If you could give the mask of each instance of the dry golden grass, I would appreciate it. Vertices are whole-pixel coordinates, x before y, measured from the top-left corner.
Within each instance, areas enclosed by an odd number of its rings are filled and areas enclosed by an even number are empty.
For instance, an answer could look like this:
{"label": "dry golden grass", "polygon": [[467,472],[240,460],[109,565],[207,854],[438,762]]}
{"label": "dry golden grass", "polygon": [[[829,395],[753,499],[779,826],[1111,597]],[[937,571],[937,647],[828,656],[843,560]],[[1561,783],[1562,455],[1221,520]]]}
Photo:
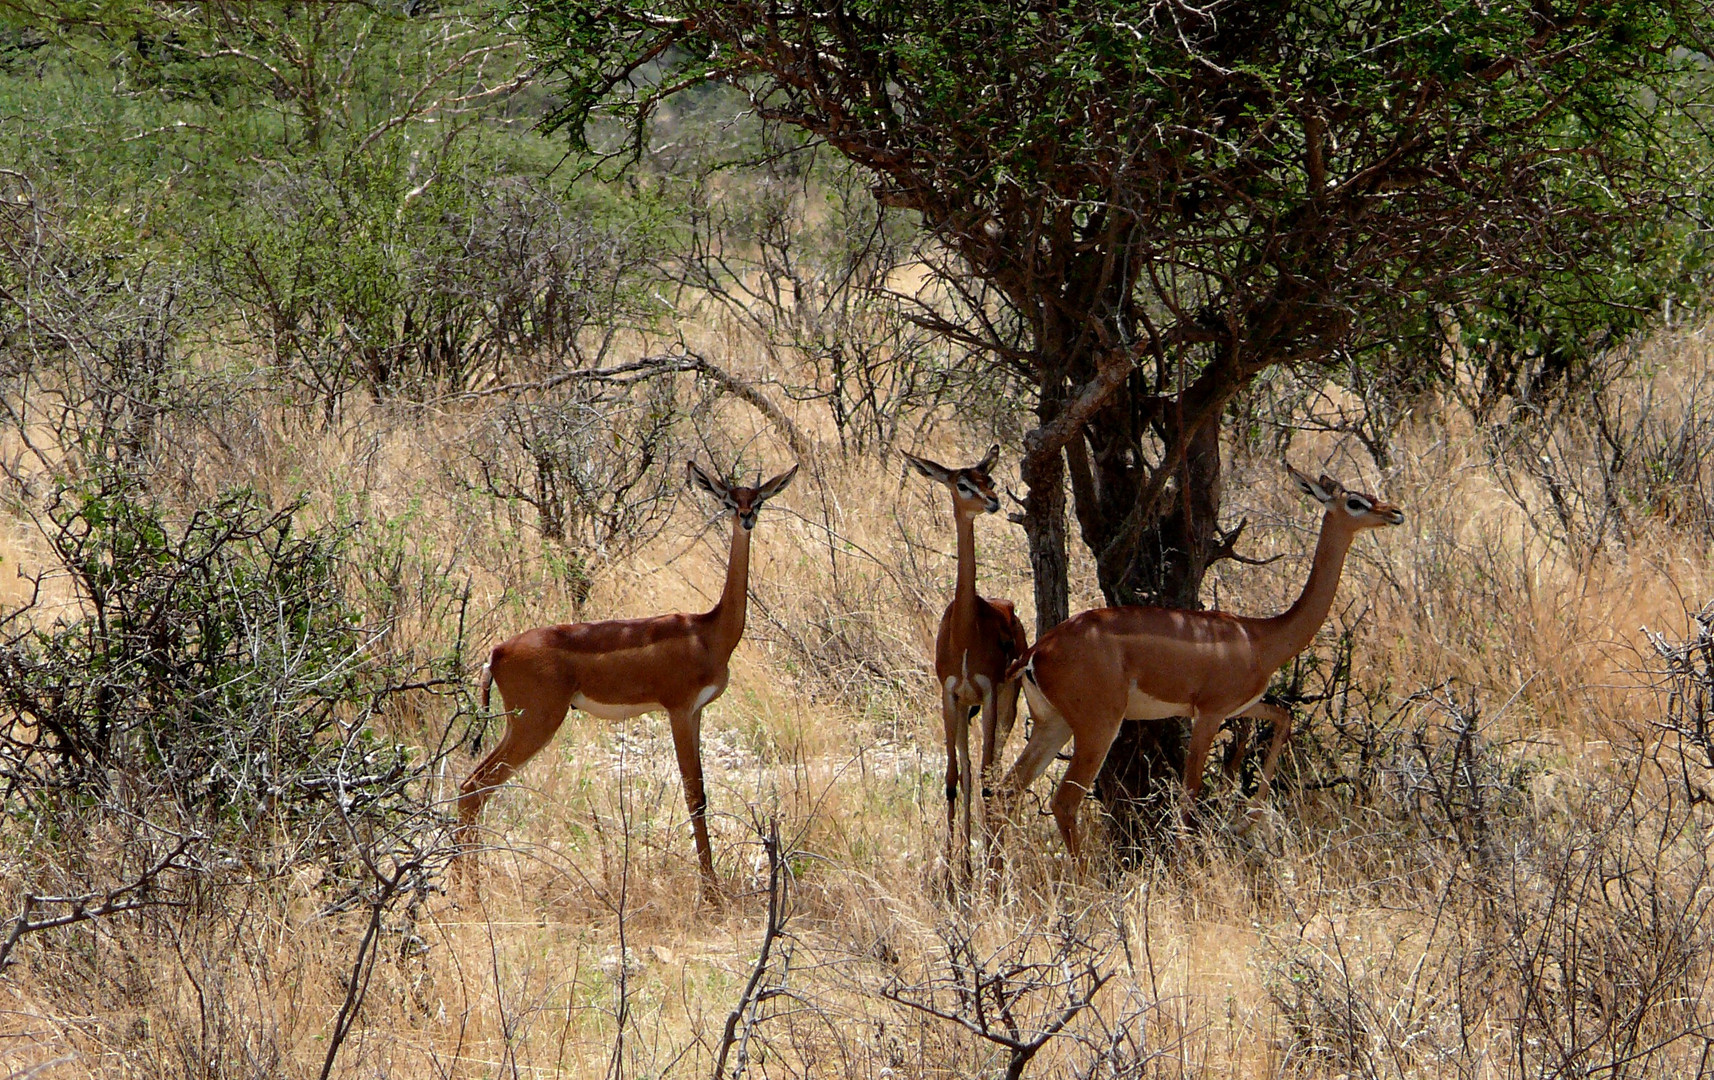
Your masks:
{"label": "dry golden grass", "polygon": [[[1383,476],[1353,446],[1326,435],[1298,437],[1289,456],[1405,506],[1407,526],[1360,540],[1317,653],[1327,657],[1348,630],[1355,678],[1373,708],[1310,706],[1268,821],[1244,836],[1218,823],[1130,869],[1073,877],[1050,824],[1028,812],[1008,839],[1009,868],[995,890],[947,900],[938,708],[928,675],[933,630],[953,578],[952,529],[943,493],[886,460],[819,460],[765,510],[755,536],[749,626],[726,694],[706,711],[704,753],[723,902],[703,902],[667,725],[659,716],[617,725],[573,714],[548,748],[487,806],[480,872],[394,926],[338,1076],[705,1076],[762,938],[768,876],[760,835],[776,819],[792,858],[789,934],[767,978],[789,990],[762,1009],[750,1075],[945,1077],[992,1074],[1004,1065],[991,1046],[882,995],[945,970],[944,935],[967,933],[977,949],[1040,954],[1055,925],[1073,925],[1115,977],[1071,1031],[1130,1026],[1147,1059],[1125,1076],[1517,1076],[1514,1033],[1503,1025],[1514,985],[1468,958],[1504,938],[1489,913],[1448,907],[1451,884],[1483,857],[1432,841],[1431,813],[1416,832],[1330,781],[1344,759],[1333,719],[1445,733],[1447,709],[1410,695],[1448,683],[1451,706],[1475,701],[1495,770],[1520,767],[1518,805],[1543,822],[1579,820],[1584,793],[1610,783],[1615,754],[1637,752],[1661,703],[1646,679],[1642,625],[1679,635],[1711,587],[1705,539],[1645,519],[1626,548],[1574,553],[1531,524],[1547,497],[1523,482],[1524,506],[1495,482],[1479,430],[1453,406],[1425,407]],[[309,873],[221,893],[171,936],[116,920],[86,929],[78,955],[57,955],[30,941],[0,983],[0,1068],[44,1077],[317,1075],[361,928],[358,913],[325,914],[322,885]],[[229,461],[203,482],[242,482],[381,524],[363,542],[403,546],[409,574],[469,582],[472,664],[497,639],[543,622],[707,608],[721,590],[727,531],[688,493],[664,533],[633,556],[604,566],[583,604],[527,527],[461,493],[438,467],[471,419],[456,409],[428,418],[377,411],[330,434],[282,426],[257,459]],[[1239,457],[1228,467],[1227,515],[1250,518],[1247,553],[1278,562],[1217,567],[1208,594],[1224,609],[1261,614],[1289,604],[1306,574],[1317,518],[1270,460]],[[982,591],[1014,599],[1033,626],[1024,538],[1002,515],[978,523]],[[727,401],[718,416],[729,444],[770,465],[785,455],[742,406]],[[1659,364],[1686,377],[1710,367],[1706,341],[1684,335],[1651,344]],[[16,524],[0,537],[0,597],[19,600],[10,568],[42,555]],[[945,424],[925,451],[953,464],[979,456],[988,440]],[[1060,1039],[1043,1050],[1030,1075],[1065,1075],[1088,1061],[1089,1045]],[[1497,1003],[1476,1031],[1460,1030],[1460,1008],[1484,994]],[[402,636],[445,633],[428,604]],[[1085,563],[1076,564],[1075,605],[1096,602]],[[432,705],[418,704],[412,723],[443,724]]]}

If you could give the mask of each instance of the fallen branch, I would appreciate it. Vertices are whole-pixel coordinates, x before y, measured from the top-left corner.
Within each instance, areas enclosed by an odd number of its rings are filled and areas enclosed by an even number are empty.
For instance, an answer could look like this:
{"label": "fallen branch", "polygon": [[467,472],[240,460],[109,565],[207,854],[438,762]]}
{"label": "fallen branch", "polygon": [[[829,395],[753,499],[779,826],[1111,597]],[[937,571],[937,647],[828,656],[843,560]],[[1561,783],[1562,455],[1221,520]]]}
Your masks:
{"label": "fallen branch", "polygon": [[634,361],[605,368],[588,368],[562,372],[547,378],[526,383],[512,383],[444,396],[438,402],[481,399],[506,394],[512,395],[549,390],[574,382],[601,382],[613,385],[628,385],[663,375],[678,373],[695,373],[707,379],[717,387],[756,409],[773,425],[800,461],[809,461],[815,457],[815,443],[777,404],[753,384],[732,374],[700,354],[688,352],[642,357]]}

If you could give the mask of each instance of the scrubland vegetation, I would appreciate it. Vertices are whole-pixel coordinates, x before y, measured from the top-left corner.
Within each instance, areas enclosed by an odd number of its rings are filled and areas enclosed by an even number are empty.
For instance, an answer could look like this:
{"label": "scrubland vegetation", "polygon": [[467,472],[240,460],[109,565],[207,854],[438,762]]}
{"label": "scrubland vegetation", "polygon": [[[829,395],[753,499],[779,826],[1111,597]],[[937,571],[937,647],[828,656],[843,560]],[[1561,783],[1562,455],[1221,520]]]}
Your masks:
{"label": "scrubland vegetation", "polygon": [[[1205,555],[1190,593],[1209,607],[1256,615],[1284,609],[1306,577],[1319,514],[1278,467],[1282,458],[1403,506],[1406,526],[1360,539],[1323,632],[1274,682],[1296,725],[1265,815],[1246,817],[1257,752],[1182,830],[1168,801],[1082,811],[1100,850],[1083,869],[1068,865],[1038,785],[1007,837],[997,878],[957,889],[944,862],[943,750],[931,650],[955,566],[946,493],[904,468],[900,448],[963,465],[998,440],[1008,512],[1042,525],[1042,488],[1019,470],[1047,425],[1039,367],[992,349],[1007,312],[911,214],[871,198],[873,178],[714,85],[658,102],[641,159],[610,176],[535,126],[581,101],[537,67],[547,15],[460,5],[0,3],[0,360],[5,521],[0,540],[0,1071],[27,1076],[1658,1077],[1714,1071],[1714,817],[1714,348],[1703,312],[1703,239],[1688,197],[1548,278],[1430,313],[1381,347],[1259,367],[1219,410],[1211,471],[1195,432],[1142,426],[1138,452],[1188,506],[1190,475],[1214,479]],[[453,870],[456,788],[502,721],[475,708],[473,677],[496,641],[543,623],[707,609],[722,588],[727,528],[682,480],[687,457],[748,481],[801,461],[799,479],[760,513],[747,630],[702,742],[721,895],[699,899],[698,872],[665,717],[613,724],[573,713],[550,746],[488,804],[475,867]],[[1035,637],[1044,543],[1001,513],[976,523],[981,592],[1014,600]],[[1132,597],[1149,554],[1106,567],[1059,524],[1069,610]],[[1060,501],[1117,459],[1091,434],[1097,466],[1053,474]],[[1696,192],[1704,160],[1686,150],[1673,164]],[[620,146],[623,128],[595,118],[593,148]],[[1176,358],[1192,376],[1223,359]]]}

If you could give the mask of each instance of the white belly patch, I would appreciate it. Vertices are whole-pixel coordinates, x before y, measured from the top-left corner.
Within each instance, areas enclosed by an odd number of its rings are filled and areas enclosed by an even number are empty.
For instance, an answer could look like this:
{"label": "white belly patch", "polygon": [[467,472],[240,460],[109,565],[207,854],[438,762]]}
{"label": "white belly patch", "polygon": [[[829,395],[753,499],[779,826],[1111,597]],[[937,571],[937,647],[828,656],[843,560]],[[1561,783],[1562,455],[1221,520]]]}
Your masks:
{"label": "white belly patch", "polygon": [[693,703],[692,711],[700,710],[716,697],[717,697],[723,688],[716,684],[710,684],[702,689]]}
{"label": "white belly patch", "polygon": [[1143,693],[1134,681],[1128,689],[1125,718],[1136,720],[1153,720],[1188,715],[1190,710],[1185,704],[1165,702]]}
{"label": "white belly patch", "polygon": [[573,693],[571,700],[572,706],[588,714],[607,720],[624,720],[650,712],[661,711],[665,708],[660,703],[617,704],[597,702],[580,693]]}

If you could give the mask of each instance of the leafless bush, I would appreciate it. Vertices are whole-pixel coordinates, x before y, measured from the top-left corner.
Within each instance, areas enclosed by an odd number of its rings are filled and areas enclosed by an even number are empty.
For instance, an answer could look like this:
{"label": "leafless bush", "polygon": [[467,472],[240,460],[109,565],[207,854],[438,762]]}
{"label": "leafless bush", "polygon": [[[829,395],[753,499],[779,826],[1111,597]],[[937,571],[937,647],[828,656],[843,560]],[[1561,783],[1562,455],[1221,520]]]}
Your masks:
{"label": "leafless bush", "polygon": [[1700,368],[1686,372],[1681,386],[1668,374],[1636,364],[1627,349],[1611,355],[1586,392],[1543,406],[1519,407],[1508,421],[1488,429],[1497,479],[1538,531],[1583,557],[1609,547],[1626,549],[1642,521],[1655,520],[1705,538],[1714,536],[1714,395],[1714,374]]}
{"label": "leafless bush", "polygon": [[[826,409],[844,451],[855,453],[890,450],[903,432],[972,387],[973,365],[961,363],[954,346],[913,317],[913,304],[894,291],[917,257],[895,221],[869,196],[866,180],[850,169],[825,167],[814,154],[780,145],[761,158],[752,183],[734,188],[726,171],[701,171],[691,177],[689,248],[674,253],[663,270],[696,295],[712,301],[782,363],[777,375],[786,394],[796,400],[820,402]],[[806,382],[786,373],[800,371],[811,376]]]}
{"label": "leafless bush", "polygon": [[[930,973],[911,983],[900,978],[881,990],[883,997],[965,1031],[1004,1054],[1006,1080],[1019,1078],[1037,1054],[1094,1004],[1098,993],[1116,976],[1115,965],[1124,948],[1121,930],[1092,931],[1084,921],[1062,913],[1050,927],[1033,927],[991,948],[978,945],[974,928],[960,919],[949,919],[938,928],[943,953]],[[1125,1042],[1110,1030],[1092,1040],[1100,1056],[1115,1057]]]}
{"label": "leafless bush", "polygon": [[1277,460],[1297,433],[1328,434],[1355,439],[1379,469],[1391,467],[1394,444],[1408,418],[1432,399],[1442,374],[1391,356],[1378,362],[1374,357],[1346,354],[1332,370],[1278,367],[1258,379],[1251,392],[1234,401],[1230,432],[1239,450],[1271,462]]}
{"label": "leafless bush", "polygon": [[1640,789],[1634,776],[1593,795],[1561,821],[1525,834],[1536,843],[1514,846],[1505,876],[1497,879],[1489,895],[1505,943],[1495,962],[1516,985],[1514,1001],[1520,1020],[1513,1052],[1520,1072],[1568,1075],[1657,1076],[1706,1054],[1714,1034],[1714,1003],[1706,999],[1709,949],[1714,945],[1714,879],[1699,825]]}
{"label": "leafless bush", "polygon": [[912,700],[926,675],[920,628],[901,618],[881,600],[896,591],[905,593],[926,607],[932,594],[909,579],[912,567],[898,568],[848,533],[842,523],[844,509],[823,497],[815,519],[805,519],[821,555],[816,564],[825,567],[828,575],[809,588],[785,594],[758,586],[755,606],[756,632],[773,642],[789,659],[800,687],[813,698],[839,700],[865,712],[897,713],[901,703]]}
{"label": "leafless bush", "polygon": [[1363,620],[1359,613],[1329,648],[1318,646],[1301,653],[1283,671],[1271,692],[1300,715],[1292,733],[1293,770],[1282,770],[1281,790],[1305,796],[1328,791],[1343,805],[1360,807],[1414,836],[1431,836],[1479,862],[1487,858],[1501,823],[1520,814],[1531,769],[1525,742],[1509,737],[1495,742],[1494,726],[1483,718],[1483,699],[1476,690],[1451,681],[1398,698],[1390,685],[1360,679],[1353,658],[1356,638],[1349,627]]}
{"label": "leafless bush", "polygon": [[642,238],[619,226],[597,224],[594,205],[566,199],[528,179],[511,177],[486,184],[457,216],[461,257],[436,269],[432,276],[437,291],[463,292],[479,304],[480,327],[474,338],[474,362],[481,367],[504,373],[513,364],[515,376],[530,377],[565,365],[567,358],[575,358],[577,367],[597,363],[607,354],[617,328],[646,321],[645,299],[636,288],[645,252]]}
{"label": "leafless bush", "polygon": [[1665,738],[1659,753],[1667,774],[1676,780],[1692,803],[1714,802],[1709,778],[1714,769],[1714,731],[1710,731],[1710,719],[1714,717],[1714,604],[1692,615],[1693,633],[1684,641],[1674,641],[1657,632],[1644,630],[1664,669],[1656,674],[1665,692],[1665,711],[1660,723]]}
{"label": "leafless bush", "polygon": [[1331,1062],[1365,1076],[1407,1076],[1424,1067],[1478,1075],[1484,1060],[1507,1060],[1511,1075],[1642,1077],[1674,1074],[1702,1059],[1714,1033],[1714,1005],[1707,997],[1707,951],[1714,938],[1708,859],[1682,815],[1643,794],[1633,781],[1590,792],[1562,818],[1515,818],[1488,869],[1447,861],[1414,933],[1378,942],[1325,928],[1308,930],[1274,969],[1273,1000],[1291,1027],[1290,1057]]}
{"label": "leafless bush", "polygon": [[791,599],[789,611],[758,605],[767,635],[791,657],[802,687],[813,698],[830,698],[861,708],[896,709],[900,700],[907,700],[922,675],[922,661],[916,645],[885,612],[877,609],[871,596],[863,593],[859,584],[836,583],[831,592],[807,594]]}
{"label": "leafless bush", "polygon": [[[1527,779],[1542,768],[1517,746],[1494,746],[1485,739],[1479,695],[1442,688],[1418,695],[1380,728],[1373,780],[1349,789],[1367,791],[1366,811],[1386,818],[1387,841],[1369,854],[1413,897],[1405,925],[1366,935],[1360,922],[1313,916],[1278,950],[1269,978],[1270,993],[1288,1029],[1286,1057],[1309,1075],[1328,1067],[1368,1077],[1404,1077],[1427,1070],[1475,1076],[1499,1060],[1511,1075],[1646,1077],[1695,1069],[1714,1042],[1714,1001],[1708,993],[1710,947],[1714,947],[1714,878],[1695,795],[1671,782],[1689,773],[1669,768],[1665,787],[1648,779],[1662,759],[1659,744],[1627,747],[1616,767],[1588,778],[1558,777],[1552,798],[1529,798]],[[1700,756],[1694,719],[1684,722],[1683,704],[1695,698],[1680,692],[1668,728]],[[1345,847],[1372,847],[1352,836]]]}
{"label": "leafless bush", "polygon": [[488,413],[464,448],[463,459],[450,463],[464,485],[486,496],[532,508],[540,535],[560,547],[568,561],[567,574],[586,585],[595,567],[650,540],[665,522],[680,482],[679,464],[681,409],[677,382],[669,376],[616,386],[582,381],[506,403]]}
{"label": "leafless bush", "polygon": [[649,538],[660,525],[677,480],[664,466],[674,465],[679,404],[671,379],[658,379],[615,391],[576,383],[558,398],[525,399],[502,406],[488,415],[470,449],[471,463],[480,477],[477,483],[489,497],[526,503],[536,511],[536,526],[548,540],[604,555],[615,554]]}
{"label": "leafless bush", "polygon": [[[763,1026],[766,1020],[765,1007],[772,999],[791,996],[785,985],[791,962],[791,939],[783,936],[790,917],[790,853],[782,848],[778,817],[773,817],[764,826],[754,821],[767,863],[767,911],[756,961],[736,1003],[727,1017],[715,1054],[714,1076],[717,1080],[736,1079],[744,1074],[752,1053],[751,1040],[758,1042],[758,1052],[766,1047]],[[778,970],[774,969],[774,950],[777,944],[783,947]],[[735,1049],[737,1054],[728,1073],[727,1062]],[[772,983],[763,984],[771,974]]]}

